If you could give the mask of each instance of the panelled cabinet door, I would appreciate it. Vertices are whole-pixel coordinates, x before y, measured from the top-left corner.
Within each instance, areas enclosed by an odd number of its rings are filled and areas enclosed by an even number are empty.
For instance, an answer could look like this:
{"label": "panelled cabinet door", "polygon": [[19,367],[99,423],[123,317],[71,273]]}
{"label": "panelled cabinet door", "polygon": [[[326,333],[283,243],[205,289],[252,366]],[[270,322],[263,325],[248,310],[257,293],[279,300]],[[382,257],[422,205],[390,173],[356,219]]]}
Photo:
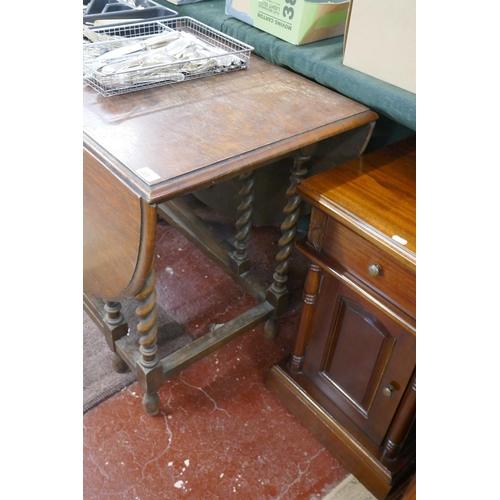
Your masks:
{"label": "panelled cabinet door", "polygon": [[367,298],[371,295],[369,289],[362,293],[347,285],[348,280],[342,281],[325,269],[323,281],[315,307],[322,311],[332,311],[332,314],[316,314],[311,325],[311,335],[303,367],[303,373],[368,436],[379,446],[382,442],[415,367],[415,336]]}

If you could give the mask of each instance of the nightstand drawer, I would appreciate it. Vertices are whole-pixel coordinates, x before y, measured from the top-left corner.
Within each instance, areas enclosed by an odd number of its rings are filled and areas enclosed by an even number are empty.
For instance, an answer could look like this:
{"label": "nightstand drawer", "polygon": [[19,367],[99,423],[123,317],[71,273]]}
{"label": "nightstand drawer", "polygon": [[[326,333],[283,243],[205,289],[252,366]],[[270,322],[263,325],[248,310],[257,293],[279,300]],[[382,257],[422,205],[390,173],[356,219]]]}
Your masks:
{"label": "nightstand drawer", "polygon": [[376,246],[333,219],[328,217],[324,235],[322,241],[321,252],[334,260],[348,272],[375,290],[402,310],[414,318],[416,313],[415,295],[416,291],[416,275],[414,270],[406,266]]}

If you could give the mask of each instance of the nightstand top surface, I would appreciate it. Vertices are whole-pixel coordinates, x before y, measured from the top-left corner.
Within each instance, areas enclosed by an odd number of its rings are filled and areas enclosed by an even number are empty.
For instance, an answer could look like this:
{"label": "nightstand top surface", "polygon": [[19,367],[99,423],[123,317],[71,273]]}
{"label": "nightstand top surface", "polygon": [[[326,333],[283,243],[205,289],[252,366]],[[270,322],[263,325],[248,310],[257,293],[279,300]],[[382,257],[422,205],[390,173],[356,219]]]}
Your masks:
{"label": "nightstand top surface", "polygon": [[298,191],[308,202],[326,212],[339,221],[348,225],[356,232],[378,243],[391,248],[398,254],[405,254],[412,260],[416,260],[416,135],[377,150],[305,180],[298,187]]}

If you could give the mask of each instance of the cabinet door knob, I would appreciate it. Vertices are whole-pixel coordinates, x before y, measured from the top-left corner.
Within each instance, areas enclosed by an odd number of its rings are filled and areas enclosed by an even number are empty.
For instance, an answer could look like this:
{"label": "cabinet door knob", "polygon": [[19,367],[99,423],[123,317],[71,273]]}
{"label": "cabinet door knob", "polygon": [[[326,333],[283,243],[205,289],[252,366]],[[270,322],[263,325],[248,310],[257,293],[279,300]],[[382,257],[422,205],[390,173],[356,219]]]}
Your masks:
{"label": "cabinet door knob", "polygon": [[383,395],[387,397],[391,397],[394,391],[394,389],[391,385],[387,385],[389,386],[384,387],[382,391]]}
{"label": "cabinet door knob", "polygon": [[376,276],[380,273],[381,269],[381,266],[377,263],[373,263],[368,266],[368,273],[372,276]]}

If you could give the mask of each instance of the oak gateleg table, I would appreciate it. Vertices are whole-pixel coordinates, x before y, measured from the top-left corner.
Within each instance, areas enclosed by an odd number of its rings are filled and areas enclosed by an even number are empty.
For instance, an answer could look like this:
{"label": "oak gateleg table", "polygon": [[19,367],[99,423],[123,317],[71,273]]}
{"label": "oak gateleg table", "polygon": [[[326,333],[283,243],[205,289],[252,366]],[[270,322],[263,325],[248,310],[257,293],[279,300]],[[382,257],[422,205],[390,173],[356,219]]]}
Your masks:
{"label": "oak gateleg table", "polygon": [[[151,415],[158,413],[160,404],[158,391],[165,380],[261,322],[265,322],[265,335],[271,339],[277,334],[279,316],[286,310],[288,295],[286,284],[301,201],[294,187],[308,174],[307,163],[314,154],[318,142],[346,133],[357,135],[355,156],[359,156],[366,146],[378,116],[366,107],[292,72],[253,55],[247,69],[105,98],[88,86],[83,88],[83,258],[84,308],[103,333],[114,356],[114,366],[119,371],[129,368],[135,372],[144,394],[144,410]],[[254,307],[161,360],[157,353],[156,297],[154,267],[156,227],[159,216],[184,233],[259,300]],[[249,246],[255,170],[290,157],[290,174],[284,207],[275,271],[267,288],[252,278],[247,250]],[[241,203],[238,208],[235,242],[231,245],[220,237],[183,202],[182,196],[233,177],[241,178]],[[129,328],[121,311],[120,302],[132,297],[137,299],[139,346],[131,346],[126,340]]]}

